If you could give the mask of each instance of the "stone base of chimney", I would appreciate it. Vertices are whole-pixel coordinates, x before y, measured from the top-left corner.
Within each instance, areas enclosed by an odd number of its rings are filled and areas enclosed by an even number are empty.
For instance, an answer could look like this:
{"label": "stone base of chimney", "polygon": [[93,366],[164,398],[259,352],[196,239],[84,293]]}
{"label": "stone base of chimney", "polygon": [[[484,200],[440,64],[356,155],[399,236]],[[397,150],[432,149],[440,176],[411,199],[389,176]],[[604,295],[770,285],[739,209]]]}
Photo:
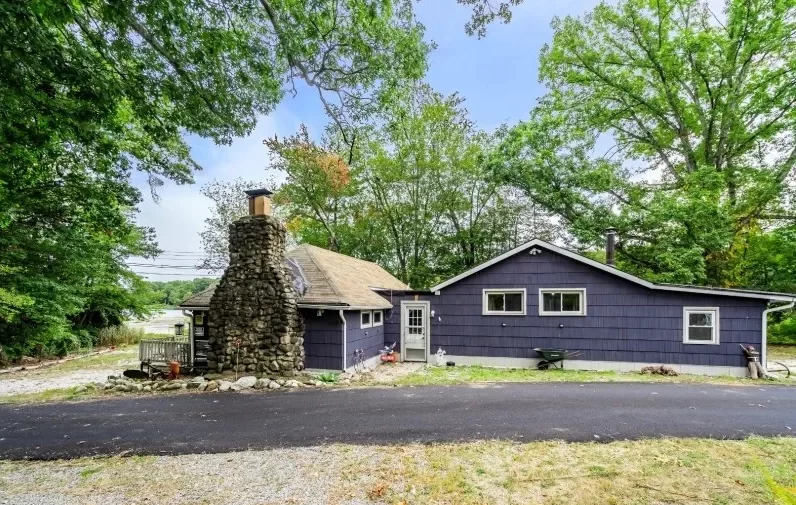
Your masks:
{"label": "stone base of chimney", "polygon": [[219,371],[258,372],[290,376],[304,369],[304,322],[297,306],[297,295],[294,291],[290,269],[284,264],[286,229],[276,218],[264,215],[243,217],[230,225],[230,262],[210,302],[208,322],[208,338],[211,350],[208,354],[209,367]]}

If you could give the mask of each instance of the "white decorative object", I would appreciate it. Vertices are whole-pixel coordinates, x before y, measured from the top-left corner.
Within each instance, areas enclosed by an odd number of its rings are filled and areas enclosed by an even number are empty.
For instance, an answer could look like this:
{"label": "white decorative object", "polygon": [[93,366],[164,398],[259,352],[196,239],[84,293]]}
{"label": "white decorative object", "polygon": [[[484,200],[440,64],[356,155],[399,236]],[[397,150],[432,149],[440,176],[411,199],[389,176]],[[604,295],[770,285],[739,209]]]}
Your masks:
{"label": "white decorative object", "polygon": [[436,364],[439,366],[444,366],[445,364],[445,356],[446,352],[441,348],[438,348],[438,350],[436,353]]}
{"label": "white decorative object", "polygon": [[533,248],[529,251],[530,255],[536,255],[541,253],[542,252],[541,250],[536,248]]}

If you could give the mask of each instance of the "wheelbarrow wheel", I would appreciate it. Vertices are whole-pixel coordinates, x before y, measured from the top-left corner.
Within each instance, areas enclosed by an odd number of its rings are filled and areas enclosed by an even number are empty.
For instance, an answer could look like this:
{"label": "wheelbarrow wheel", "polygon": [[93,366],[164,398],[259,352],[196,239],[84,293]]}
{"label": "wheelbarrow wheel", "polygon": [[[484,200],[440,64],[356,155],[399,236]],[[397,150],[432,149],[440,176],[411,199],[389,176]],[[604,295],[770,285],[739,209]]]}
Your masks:
{"label": "wheelbarrow wheel", "polygon": [[548,370],[550,365],[550,363],[546,361],[542,361],[537,364],[537,369],[540,370]]}

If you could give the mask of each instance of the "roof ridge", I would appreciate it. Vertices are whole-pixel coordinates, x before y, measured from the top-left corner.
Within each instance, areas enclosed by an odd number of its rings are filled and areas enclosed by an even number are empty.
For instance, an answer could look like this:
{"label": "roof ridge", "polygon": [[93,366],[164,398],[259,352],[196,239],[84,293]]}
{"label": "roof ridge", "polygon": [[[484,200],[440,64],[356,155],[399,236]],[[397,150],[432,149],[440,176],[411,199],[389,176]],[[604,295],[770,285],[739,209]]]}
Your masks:
{"label": "roof ridge", "polygon": [[305,246],[309,246],[311,247],[305,247],[305,249],[309,258],[313,263],[329,284],[330,287],[334,293],[338,298],[342,300],[343,296],[340,291],[339,287],[335,281],[331,277],[328,273],[326,269],[321,267],[321,266],[316,259],[312,251],[312,248],[317,247],[310,244],[302,244]]}

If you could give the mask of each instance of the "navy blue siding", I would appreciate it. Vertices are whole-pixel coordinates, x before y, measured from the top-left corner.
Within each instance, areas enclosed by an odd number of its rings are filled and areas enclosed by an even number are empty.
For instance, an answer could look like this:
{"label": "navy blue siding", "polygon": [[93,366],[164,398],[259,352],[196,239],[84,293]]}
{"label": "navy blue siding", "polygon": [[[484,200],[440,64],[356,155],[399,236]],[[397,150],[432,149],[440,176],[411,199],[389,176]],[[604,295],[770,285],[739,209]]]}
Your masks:
{"label": "navy blue siding", "polygon": [[[380,349],[383,347],[385,339],[384,329],[384,325],[369,327],[371,328],[361,328],[360,311],[347,311],[345,313],[347,328],[347,342],[346,346],[347,362],[347,367],[354,366],[355,362],[354,354],[356,349],[360,348],[364,350],[364,356],[366,360],[379,354]],[[383,319],[386,314],[382,314]]]}
{"label": "navy blue siding", "polygon": [[304,337],[305,355],[305,368],[340,370],[342,366],[342,348],[343,330],[338,311],[324,310],[321,316],[317,316],[317,310],[300,310],[305,320],[305,333]]}
{"label": "navy blue siding", "polygon": [[[725,296],[651,290],[540,247],[543,253],[532,256],[525,251],[485,269],[442,290],[439,296],[419,296],[421,300],[429,300],[435,313],[431,326],[431,351],[441,347],[450,355],[535,358],[534,347],[557,347],[583,351],[579,359],[594,360],[725,366],[745,366],[746,361],[738,344],[752,344],[759,348],[761,341],[761,316],[767,304],[763,300]],[[720,308],[720,345],[683,344],[683,310],[685,306]],[[586,288],[587,316],[538,316],[538,292],[539,288]],[[527,289],[526,316],[482,316],[482,290],[486,288],[523,288]],[[395,306],[384,341],[399,341],[400,300],[414,300],[414,295],[394,298]]]}

